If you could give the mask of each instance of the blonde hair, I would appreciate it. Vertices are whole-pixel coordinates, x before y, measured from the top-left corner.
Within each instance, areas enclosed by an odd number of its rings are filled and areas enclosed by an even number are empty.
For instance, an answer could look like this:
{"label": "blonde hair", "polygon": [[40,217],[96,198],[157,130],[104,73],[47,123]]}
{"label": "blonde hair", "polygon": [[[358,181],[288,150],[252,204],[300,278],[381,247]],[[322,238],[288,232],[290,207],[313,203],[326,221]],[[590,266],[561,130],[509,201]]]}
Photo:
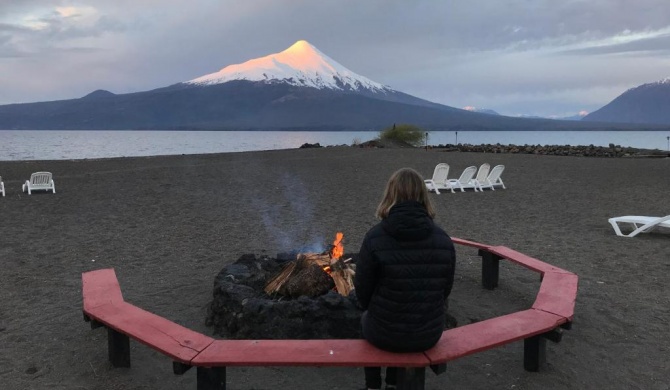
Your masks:
{"label": "blonde hair", "polygon": [[435,217],[435,212],[428,194],[423,177],[416,171],[410,168],[401,168],[392,174],[387,183],[382,199],[377,208],[376,215],[378,218],[383,219],[387,217],[391,208],[397,203],[405,201],[416,201],[422,204],[431,218]]}

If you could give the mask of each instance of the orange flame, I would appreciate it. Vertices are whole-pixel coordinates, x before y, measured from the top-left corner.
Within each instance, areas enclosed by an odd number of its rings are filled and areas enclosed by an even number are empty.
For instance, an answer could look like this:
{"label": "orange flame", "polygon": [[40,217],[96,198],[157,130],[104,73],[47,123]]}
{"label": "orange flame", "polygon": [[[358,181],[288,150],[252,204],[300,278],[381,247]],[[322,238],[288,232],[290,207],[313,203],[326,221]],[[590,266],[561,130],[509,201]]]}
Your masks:
{"label": "orange flame", "polygon": [[343,256],[344,252],[344,248],[342,243],[343,237],[343,233],[341,232],[337,232],[336,237],[333,243],[333,247],[331,251],[331,258],[335,259],[339,259]]}

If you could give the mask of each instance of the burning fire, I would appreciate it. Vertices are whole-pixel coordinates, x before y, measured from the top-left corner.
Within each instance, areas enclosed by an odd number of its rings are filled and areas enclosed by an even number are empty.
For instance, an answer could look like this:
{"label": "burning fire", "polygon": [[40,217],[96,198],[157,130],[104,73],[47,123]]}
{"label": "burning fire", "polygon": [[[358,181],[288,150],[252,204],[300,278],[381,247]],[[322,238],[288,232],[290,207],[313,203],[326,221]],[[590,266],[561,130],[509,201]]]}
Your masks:
{"label": "burning fire", "polygon": [[336,237],[333,243],[333,247],[331,250],[330,255],[331,253],[331,258],[335,259],[339,259],[343,256],[344,252],[344,248],[342,243],[343,237],[343,233],[341,232],[337,232]]}
{"label": "burning fire", "polygon": [[[353,281],[355,274],[355,266],[351,258],[343,260],[344,251],[343,242],[343,232],[337,232],[335,239],[329,250],[318,253],[302,253],[297,255],[296,259],[290,262],[266,284],[264,291],[269,294],[273,294],[278,293],[284,295],[296,297],[302,295],[308,295],[313,293],[315,287],[311,283],[318,280],[304,271],[308,270],[314,265],[319,267],[332,278],[335,284],[335,290],[340,294],[347,297],[354,288]],[[302,278],[303,282],[299,284],[293,282],[294,278]],[[292,283],[286,283],[291,279]],[[289,288],[284,286],[288,284]]]}

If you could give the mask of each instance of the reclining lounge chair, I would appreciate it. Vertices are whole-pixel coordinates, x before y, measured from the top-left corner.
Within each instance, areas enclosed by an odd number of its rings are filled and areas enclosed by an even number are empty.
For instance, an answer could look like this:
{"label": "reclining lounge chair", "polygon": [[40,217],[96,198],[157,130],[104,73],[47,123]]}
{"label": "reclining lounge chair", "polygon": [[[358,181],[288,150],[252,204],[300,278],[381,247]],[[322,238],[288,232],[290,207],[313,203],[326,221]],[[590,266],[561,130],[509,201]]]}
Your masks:
{"label": "reclining lounge chair", "polygon": [[505,168],[505,165],[497,165],[492,168],[486,179],[479,183],[480,190],[487,188],[494,190],[496,186],[506,189],[506,188],[501,178],[501,175]]}
{"label": "reclining lounge chair", "polygon": [[425,180],[425,184],[427,189],[432,192],[433,190],[436,194],[440,194],[439,190],[453,189],[451,187],[447,182],[448,180],[448,175],[450,167],[447,163],[440,163],[435,166],[432,178]]}
{"label": "reclining lounge chair", "polygon": [[460,189],[462,193],[467,189],[473,189],[476,193],[478,190],[478,186],[474,180],[474,177],[477,171],[477,166],[470,166],[464,169],[464,170],[458,179],[450,179],[446,182],[451,186],[451,192],[453,193],[455,189]]}
{"label": "reclining lounge chair", "polygon": [[[627,237],[633,237],[640,233],[647,233],[659,227],[670,229],[670,215],[663,217],[641,216],[626,216],[611,218],[608,221],[612,226],[618,236]],[[635,228],[633,231],[627,234],[623,234],[620,229],[619,224],[620,223],[631,225]]]}

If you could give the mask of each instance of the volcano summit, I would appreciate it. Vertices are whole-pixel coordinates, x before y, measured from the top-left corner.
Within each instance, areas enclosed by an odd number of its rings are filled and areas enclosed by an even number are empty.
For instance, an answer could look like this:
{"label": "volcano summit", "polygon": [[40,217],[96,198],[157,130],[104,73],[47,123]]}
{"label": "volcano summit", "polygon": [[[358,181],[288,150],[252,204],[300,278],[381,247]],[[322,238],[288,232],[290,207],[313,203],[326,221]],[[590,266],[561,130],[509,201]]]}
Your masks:
{"label": "volcano summit", "polygon": [[284,83],[295,86],[348,91],[393,92],[390,88],[359,75],[351,71],[321,52],[306,41],[300,40],[282,52],[251,60],[241,64],[227,66],[219,71],[185,82],[188,84],[201,85],[209,85],[220,84],[234,80],[242,80],[273,83]]}

